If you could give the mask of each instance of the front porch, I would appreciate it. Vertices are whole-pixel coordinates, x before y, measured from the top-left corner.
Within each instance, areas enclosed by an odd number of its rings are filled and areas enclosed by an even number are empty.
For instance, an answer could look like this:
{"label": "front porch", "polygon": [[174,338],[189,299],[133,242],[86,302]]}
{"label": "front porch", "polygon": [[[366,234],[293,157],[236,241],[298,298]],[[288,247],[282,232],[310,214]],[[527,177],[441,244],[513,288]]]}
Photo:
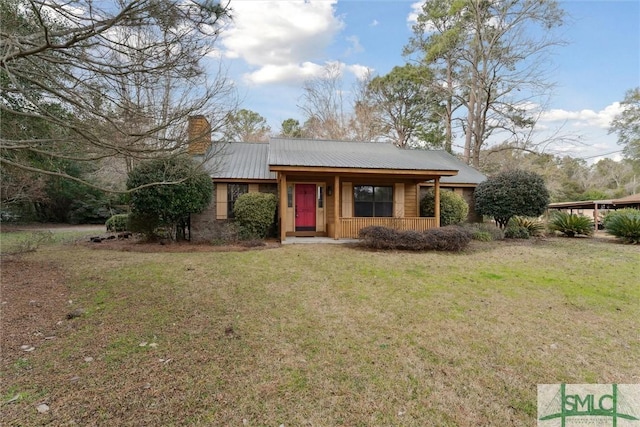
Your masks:
{"label": "front porch", "polygon": [[[359,237],[360,230],[369,226],[382,226],[402,231],[409,230],[422,231],[439,227],[438,216],[428,217],[420,217],[419,206],[419,186],[425,178],[432,178],[439,200],[439,176],[418,177],[407,175],[392,174],[369,176],[362,174],[331,174],[290,172],[278,171],[279,215],[280,239],[282,243],[290,238],[312,237],[353,240]],[[381,188],[386,191],[384,200],[378,202],[368,193],[373,202],[365,206],[356,198],[366,189],[370,191],[375,188],[374,192]],[[375,207],[368,206],[375,203]]]}

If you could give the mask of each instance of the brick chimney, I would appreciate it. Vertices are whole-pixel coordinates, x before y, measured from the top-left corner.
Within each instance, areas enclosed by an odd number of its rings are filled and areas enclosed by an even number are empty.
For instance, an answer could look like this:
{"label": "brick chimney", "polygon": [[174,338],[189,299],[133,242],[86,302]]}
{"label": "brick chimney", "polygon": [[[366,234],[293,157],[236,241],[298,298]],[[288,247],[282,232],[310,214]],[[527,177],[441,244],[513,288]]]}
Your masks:
{"label": "brick chimney", "polygon": [[195,116],[190,116],[188,120],[188,153],[191,155],[205,155],[211,144],[211,127],[207,119],[202,115]]}

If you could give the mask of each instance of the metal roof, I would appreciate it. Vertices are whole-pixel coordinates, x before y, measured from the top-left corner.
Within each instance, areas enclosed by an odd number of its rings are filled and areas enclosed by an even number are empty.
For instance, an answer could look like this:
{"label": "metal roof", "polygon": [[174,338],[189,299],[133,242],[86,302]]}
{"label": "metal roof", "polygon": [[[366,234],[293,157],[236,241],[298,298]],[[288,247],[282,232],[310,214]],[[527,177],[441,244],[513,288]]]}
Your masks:
{"label": "metal roof", "polygon": [[455,168],[459,171],[457,175],[453,176],[442,177],[440,181],[443,184],[479,184],[487,179],[486,176],[471,166],[467,165],[456,157],[445,151],[440,150],[436,151],[442,155],[438,158],[443,162],[448,162],[450,163],[449,167]]}
{"label": "metal roof", "polygon": [[214,179],[235,179],[258,180],[276,180],[276,172],[270,172],[268,163],[269,143],[253,143],[233,142],[231,143],[220,143],[216,144],[211,148],[216,153],[205,163],[205,167]]}
{"label": "metal roof", "polygon": [[269,170],[269,166],[289,166],[376,169],[393,169],[408,171],[430,170],[447,172],[458,171],[458,175],[443,177],[440,182],[454,184],[477,184],[487,179],[484,175],[459,160],[454,156],[442,150],[408,150],[400,149],[389,143],[378,143],[326,140],[271,138],[270,143],[242,143],[238,142],[215,144],[212,148],[213,152],[221,151],[204,164],[214,179],[276,180],[276,173]]}
{"label": "metal roof", "polygon": [[552,209],[569,209],[573,208],[577,209],[582,208],[593,209],[597,205],[626,206],[631,206],[636,204],[640,204],[640,194],[634,194],[618,199],[595,200],[581,201],[557,202],[548,204],[548,207]]}
{"label": "metal roof", "polygon": [[424,170],[451,171],[457,171],[458,167],[452,167],[450,162],[442,162],[442,152],[422,150],[402,150],[389,143],[381,143],[321,140],[272,138],[270,142],[269,159],[269,166],[333,167],[338,168],[411,170],[417,171]]}
{"label": "metal roof", "polygon": [[636,194],[634,194],[621,198],[613,200],[614,204],[629,203],[640,203],[640,193]]}

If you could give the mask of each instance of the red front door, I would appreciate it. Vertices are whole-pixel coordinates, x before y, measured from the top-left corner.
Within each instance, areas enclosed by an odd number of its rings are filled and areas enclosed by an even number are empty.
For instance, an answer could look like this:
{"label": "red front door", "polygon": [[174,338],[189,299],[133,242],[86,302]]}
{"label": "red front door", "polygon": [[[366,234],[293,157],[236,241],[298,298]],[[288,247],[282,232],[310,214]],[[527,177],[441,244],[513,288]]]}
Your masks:
{"label": "red front door", "polygon": [[316,231],[316,184],[295,184],[295,231]]}

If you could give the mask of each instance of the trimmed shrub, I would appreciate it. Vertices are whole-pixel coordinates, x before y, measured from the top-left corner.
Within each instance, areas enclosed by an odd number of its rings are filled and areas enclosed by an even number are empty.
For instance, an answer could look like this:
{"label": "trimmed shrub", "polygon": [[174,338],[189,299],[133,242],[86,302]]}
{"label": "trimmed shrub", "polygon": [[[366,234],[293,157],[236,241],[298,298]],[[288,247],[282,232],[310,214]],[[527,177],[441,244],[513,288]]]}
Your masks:
{"label": "trimmed shrub", "polygon": [[[452,191],[440,191],[440,225],[444,226],[462,223],[467,219],[469,208],[467,203],[462,196]],[[425,195],[420,202],[420,214],[424,217],[433,217],[435,214],[435,193],[434,189],[428,189]]]}
{"label": "trimmed shrub", "polygon": [[529,230],[525,227],[520,226],[516,225],[509,225],[505,230],[504,234],[505,238],[510,239],[529,239],[530,235]]}
{"label": "trimmed shrub", "polygon": [[472,238],[472,235],[469,231],[462,227],[453,225],[440,228],[436,228],[427,230],[424,233],[427,239],[427,244],[430,249],[438,251],[461,251],[467,247]]}
{"label": "trimmed shrub", "polygon": [[425,234],[418,231],[412,230],[406,230],[408,231],[398,232],[397,235],[397,239],[396,248],[402,250],[420,251],[426,248],[428,244],[428,240]]}
{"label": "trimmed shrub", "polygon": [[622,239],[625,243],[636,244],[640,244],[640,210],[629,208],[608,213],[603,220],[604,227],[607,233]]}
{"label": "trimmed shrub", "polygon": [[379,226],[371,226],[362,229],[359,234],[361,246],[374,249],[392,249],[418,251],[426,251],[430,250],[441,251],[460,251],[466,248],[471,240],[472,236],[471,232],[462,227],[456,226],[450,226],[439,228],[431,229],[421,232],[411,230],[405,231],[401,231]]}
{"label": "trimmed shrub", "polygon": [[549,202],[549,194],[542,177],[536,173],[519,170],[511,170],[493,176],[478,185],[474,193],[475,209],[479,213],[493,218],[500,228],[506,227],[510,219],[514,216],[522,216],[535,217],[543,214]]}
{"label": "trimmed shrub", "polygon": [[519,216],[516,216],[510,219],[509,226],[525,228],[528,232],[528,236],[535,237],[539,237],[544,235],[545,226],[542,222],[538,220]]}
{"label": "trimmed shrub", "polygon": [[379,226],[369,226],[360,230],[359,237],[363,246],[374,249],[395,249],[398,238],[399,231],[390,228]]}
{"label": "trimmed shrub", "polygon": [[594,221],[588,217],[580,215],[565,213],[567,212],[556,212],[550,222],[548,227],[553,231],[557,231],[568,237],[574,237],[578,235],[585,235],[589,236],[593,234],[594,230]]}
{"label": "trimmed shrub", "polygon": [[110,217],[105,223],[107,231],[114,232],[119,232],[128,231],[128,214],[117,214]]}
{"label": "trimmed shrub", "polygon": [[267,235],[274,221],[277,204],[277,199],[274,194],[266,193],[246,193],[238,197],[234,205],[233,209],[235,220],[240,228],[240,237],[245,240],[254,239],[264,239]]}

